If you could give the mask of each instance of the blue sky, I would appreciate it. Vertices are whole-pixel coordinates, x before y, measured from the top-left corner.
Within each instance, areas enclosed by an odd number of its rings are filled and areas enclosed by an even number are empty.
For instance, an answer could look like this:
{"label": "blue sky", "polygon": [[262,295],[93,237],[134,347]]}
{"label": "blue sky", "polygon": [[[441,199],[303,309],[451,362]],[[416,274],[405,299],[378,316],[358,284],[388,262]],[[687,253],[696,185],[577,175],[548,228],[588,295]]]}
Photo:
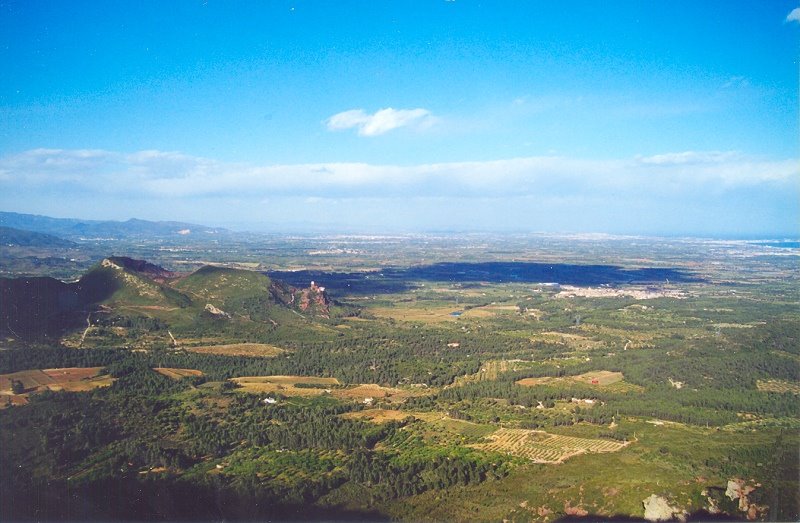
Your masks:
{"label": "blue sky", "polygon": [[414,231],[447,229],[710,235],[797,235],[800,212],[798,145],[798,55],[800,44],[800,3],[776,1],[632,2],[479,2],[475,1],[363,2],[49,2],[0,0],[0,209],[95,219],[170,219],[262,230]]}

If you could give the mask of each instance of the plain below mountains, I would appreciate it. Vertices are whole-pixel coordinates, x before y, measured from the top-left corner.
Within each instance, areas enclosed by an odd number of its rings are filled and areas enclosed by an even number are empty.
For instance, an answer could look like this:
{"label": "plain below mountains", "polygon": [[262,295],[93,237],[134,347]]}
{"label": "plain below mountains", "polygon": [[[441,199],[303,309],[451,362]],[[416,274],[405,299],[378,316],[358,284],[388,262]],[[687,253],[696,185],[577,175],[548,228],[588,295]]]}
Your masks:
{"label": "plain below mountains", "polygon": [[258,272],[211,266],[206,266],[191,274],[174,273],[148,262],[124,257],[109,257],[96,264],[75,283],[67,283],[48,277],[18,278],[0,278],[0,331],[7,341],[58,343],[73,346],[162,346],[176,343],[173,335],[199,338],[223,335],[232,339],[244,339],[262,336],[272,330],[313,324],[316,320],[329,317],[335,308],[322,287],[298,288]]}

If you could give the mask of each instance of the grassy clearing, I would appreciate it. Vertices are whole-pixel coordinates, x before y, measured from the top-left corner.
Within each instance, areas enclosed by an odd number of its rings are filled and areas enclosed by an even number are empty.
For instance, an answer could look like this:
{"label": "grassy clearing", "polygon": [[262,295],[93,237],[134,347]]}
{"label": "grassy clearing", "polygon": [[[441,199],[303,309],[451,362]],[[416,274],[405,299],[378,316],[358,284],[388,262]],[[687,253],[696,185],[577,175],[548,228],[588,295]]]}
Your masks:
{"label": "grassy clearing", "polygon": [[389,318],[398,321],[433,323],[448,322],[457,320],[457,316],[451,314],[460,309],[456,304],[448,305],[419,305],[412,307],[408,306],[400,307],[370,307],[368,310],[376,316],[383,318]]}
{"label": "grassy clearing", "polygon": [[519,313],[519,307],[515,304],[506,304],[494,303],[492,304],[469,308],[463,312],[462,317],[467,318],[481,319],[490,318],[500,315],[515,315]]}
{"label": "grassy clearing", "polygon": [[546,432],[526,429],[510,429],[502,428],[487,436],[491,443],[473,444],[472,447],[483,450],[509,454],[525,458],[537,463],[560,463],[571,457],[585,453],[596,453],[615,452],[625,447],[627,443],[601,439],[576,437],[550,434]]}
{"label": "grassy clearing", "polygon": [[288,351],[272,345],[260,343],[239,343],[237,344],[209,345],[190,347],[180,347],[184,350],[190,352],[231,356],[264,357],[276,357]]}
{"label": "grassy clearing", "polygon": [[[501,316],[516,315],[519,311],[519,306],[512,304],[495,303],[479,306],[466,306],[455,303],[443,303],[439,300],[427,302],[413,302],[413,304],[401,304],[391,307],[370,307],[369,310],[378,317],[391,318],[395,320],[430,323],[453,322],[460,318],[469,319],[486,319]],[[459,312],[459,315],[454,315],[453,312]]]}
{"label": "grassy clearing", "polygon": [[[244,392],[257,393],[279,393],[286,396],[291,396],[308,397],[317,396],[328,393],[332,389],[326,389],[325,387],[341,385],[337,378],[331,378],[300,376],[256,376],[254,377],[243,377],[233,378],[232,381],[239,385]],[[297,387],[298,384],[305,385],[307,387]]]}
{"label": "grassy clearing", "polygon": [[177,380],[187,377],[196,376],[201,376],[203,375],[202,371],[194,369],[170,368],[157,367],[153,369],[155,371],[167,377]]}

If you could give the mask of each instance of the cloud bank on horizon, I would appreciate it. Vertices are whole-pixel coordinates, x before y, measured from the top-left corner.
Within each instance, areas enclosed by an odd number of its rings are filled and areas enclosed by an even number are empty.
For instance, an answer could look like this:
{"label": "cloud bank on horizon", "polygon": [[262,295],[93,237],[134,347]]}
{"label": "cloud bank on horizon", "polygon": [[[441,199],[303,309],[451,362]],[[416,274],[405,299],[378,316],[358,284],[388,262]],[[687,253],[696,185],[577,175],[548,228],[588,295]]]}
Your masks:
{"label": "cloud bank on horizon", "polygon": [[453,195],[472,197],[507,195],[551,196],[555,194],[607,193],[637,195],[642,198],[656,198],[662,196],[691,197],[709,189],[718,194],[741,188],[783,187],[790,190],[798,181],[798,163],[797,159],[767,160],[750,157],[735,151],[691,151],[618,159],[583,159],[558,156],[540,156],[487,161],[455,162],[408,165],[386,165],[362,163],[337,163],[266,165],[231,163],[174,152],[151,150],[128,153],[100,150],[37,149],[0,158],[0,185],[6,195],[17,191],[45,189],[76,195],[124,194],[168,198],[246,193],[263,196],[286,194],[294,196],[385,197],[413,194],[442,197]]}
{"label": "cloud bank on horizon", "polygon": [[796,0],[725,4],[684,0],[667,3],[432,2],[415,6],[355,0],[293,4],[247,0],[237,3],[176,1],[168,7],[156,2],[131,3],[112,9],[89,3],[0,2],[0,194],[0,209],[77,218],[177,220],[252,229],[410,231],[435,229],[721,235],[797,235],[800,218],[800,137],[797,49],[800,44],[800,9]]}

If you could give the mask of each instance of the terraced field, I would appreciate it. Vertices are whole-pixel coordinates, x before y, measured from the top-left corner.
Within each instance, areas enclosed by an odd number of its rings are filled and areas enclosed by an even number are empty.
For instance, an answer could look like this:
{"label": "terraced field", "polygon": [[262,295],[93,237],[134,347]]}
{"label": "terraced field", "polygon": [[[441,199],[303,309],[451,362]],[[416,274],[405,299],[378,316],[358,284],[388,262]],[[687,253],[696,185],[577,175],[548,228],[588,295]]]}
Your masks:
{"label": "terraced field", "polygon": [[508,454],[529,459],[538,463],[559,463],[573,456],[585,453],[593,453],[616,452],[628,444],[609,440],[555,435],[542,431],[523,429],[513,429],[501,428],[487,437],[492,442],[470,445],[471,447],[483,450]]}

